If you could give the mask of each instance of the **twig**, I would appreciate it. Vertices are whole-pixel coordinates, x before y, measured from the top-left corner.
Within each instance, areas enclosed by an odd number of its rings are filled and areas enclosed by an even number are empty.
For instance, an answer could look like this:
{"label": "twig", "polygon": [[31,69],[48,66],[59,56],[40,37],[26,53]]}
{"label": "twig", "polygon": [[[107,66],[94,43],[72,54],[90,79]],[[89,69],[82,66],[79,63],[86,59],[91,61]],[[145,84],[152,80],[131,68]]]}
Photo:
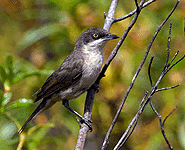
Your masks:
{"label": "twig", "polygon": [[164,128],[164,124],[162,123],[162,119],[161,115],[157,112],[152,103],[152,101],[150,101],[150,105],[153,111],[154,111],[158,118],[160,123],[161,131],[166,142],[170,150],[174,150],[173,149],[168,140],[165,133]]}
{"label": "twig", "polygon": [[136,13],[134,16],[134,17],[131,22],[128,26],[124,33],[123,34],[121,38],[114,49],[111,53],[104,66],[100,73],[98,78],[97,78],[96,82],[98,85],[102,77],[106,76],[104,75],[109,65],[116,55],[120,47],[126,38],[129,32],[134,25],[138,17],[139,13]]}
{"label": "twig", "polygon": [[[140,65],[136,73],[132,80],[134,79],[135,81],[134,77],[135,77],[138,71],[139,74],[139,71],[138,70],[140,70],[140,66],[142,67],[143,64],[142,63],[144,63],[151,47],[157,35],[161,29],[168,19],[172,14],[177,6],[179,2],[180,1],[177,1],[174,7],[170,13],[167,17],[162,23],[162,24],[158,26],[156,31],[155,32],[153,37],[148,47],[142,62]],[[147,99],[143,106],[144,107],[141,107],[140,112],[141,114],[148,103],[149,102],[150,102],[154,93],[156,93],[157,87],[161,81],[163,77],[164,77],[166,73],[163,71],[161,74],[161,75],[156,83],[154,87],[152,87],[150,94]],[[118,143],[115,147],[114,149],[118,149],[125,143],[127,138],[125,133],[120,139]],[[135,127],[135,123],[133,126],[133,121],[129,124],[129,127],[127,129],[129,128],[129,131],[132,126]],[[183,57],[178,61],[176,62],[180,62],[184,57]],[[130,90],[129,87],[127,91],[129,94]],[[125,97],[124,98],[125,100]],[[133,128],[132,129],[133,131]],[[108,142],[108,139],[107,140]]]}
{"label": "twig", "polygon": [[[139,7],[136,8],[139,8],[138,12],[137,10],[131,22],[124,33],[123,34],[121,39],[116,46],[109,57],[101,72],[100,73],[100,74],[96,82],[100,83],[99,82],[100,78],[101,79],[110,63],[117,53],[118,50],[122,43],[126,37],[128,33],[135,23],[141,10],[142,9],[140,9],[144,2],[143,0],[140,3]],[[126,94],[116,114],[108,131],[106,135],[101,149],[103,150],[107,147],[108,143],[108,139],[117,120],[120,113],[125,102],[128,95],[130,90],[128,91],[127,89],[128,92]],[[131,89],[133,85],[136,78],[137,77],[135,77],[131,84],[130,83],[129,88]]]}
{"label": "twig", "polygon": [[142,113],[141,109],[142,110],[145,110],[141,108],[145,107],[147,106],[143,104],[147,102],[145,101],[147,94],[148,96],[148,91],[146,91],[144,96],[139,106],[138,112],[136,113],[135,117],[134,117],[129,125],[123,135],[120,139],[116,146],[115,145],[114,150],[121,148],[123,145],[128,139],[134,130],[136,125],[137,125],[138,120],[140,116]]}
{"label": "twig", "polygon": [[[172,24],[170,24],[169,34],[168,38],[167,51],[167,55],[165,64],[161,75],[157,82],[159,83],[168,71],[171,69],[179,62],[184,58],[184,56],[181,58],[175,63],[170,67],[171,63],[176,57],[176,55],[173,57],[169,64],[168,63],[169,56],[170,52],[170,48],[171,32],[171,28]],[[163,123],[161,117],[161,116],[154,107],[152,103],[152,101],[150,101],[150,105],[153,111],[154,111],[158,118],[160,123],[161,129],[161,131],[165,140],[167,144],[169,149],[173,150],[173,149],[168,140],[165,133],[164,128],[164,123],[168,116],[171,115],[174,110],[168,115],[167,116],[164,120]],[[175,85],[177,86],[174,86],[166,88],[162,88],[155,91],[155,93],[159,91],[170,89],[174,88],[180,85]]]}
{"label": "twig", "polygon": [[164,124],[167,119],[178,107],[177,105],[165,118],[163,121],[163,126]]}
{"label": "twig", "polygon": [[167,49],[166,48],[167,54],[166,61],[165,62],[164,69],[165,69],[169,66],[167,65],[168,63],[170,51],[170,47],[171,35],[171,31],[172,23],[170,23],[169,36],[168,36]]}
{"label": "twig", "polygon": [[172,89],[177,87],[181,84],[179,84],[174,86],[164,88],[158,89],[154,92],[160,92],[160,91]]}
{"label": "twig", "polygon": [[173,148],[170,144],[165,133],[164,128],[164,124],[167,119],[177,108],[177,106],[167,115],[163,121],[162,122],[162,118],[161,115],[157,112],[152,103],[152,101],[150,101],[150,105],[152,109],[155,113],[157,116],[159,120],[162,134],[167,144],[169,149],[172,150],[173,150]]}
{"label": "twig", "polygon": [[153,61],[154,57],[154,54],[151,58],[148,69],[148,73],[149,79],[151,86],[152,88],[153,86],[150,70],[151,72],[151,65]]}
{"label": "twig", "polygon": [[174,56],[170,62],[167,67],[169,67],[173,61],[177,56],[179,52],[180,51],[177,51]]}
{"label": "twig", "polygon": [[[170,67],[168,69],[166,72],[166,73],[170,70],[181,61],[184,59],[185,55],[183,56],[176,62]],[[168,64],[168,66],[169,66],[169,65]]]}
{"label": "twig", "polygon": [[[120,21],[121,21],[129,17],[130,17],[135,14],[135,13],[137,9],[134,10],[128,14],[124,16],[117,18],[114,19],[114,23]],[[156,1],[157,0],[150,0],[146,2],[145,2],[142,7],[141,9],[142,9],[152,3]]]}

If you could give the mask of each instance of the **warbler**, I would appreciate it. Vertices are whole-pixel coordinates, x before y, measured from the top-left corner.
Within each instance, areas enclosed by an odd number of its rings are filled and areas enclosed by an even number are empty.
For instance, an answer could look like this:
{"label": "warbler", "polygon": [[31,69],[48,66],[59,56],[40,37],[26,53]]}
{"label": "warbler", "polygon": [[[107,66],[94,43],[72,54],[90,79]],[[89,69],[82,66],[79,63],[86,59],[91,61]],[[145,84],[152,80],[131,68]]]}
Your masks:
{"label": "warbler", "polygon": [[57,101],[62,101],[64,106],[68,109],[75,114],[88,125],[88,121],[87,121],[80,115],[69,106],[69,100],[76,98],[86,91],[93,85],[97,78],[100,72],[103,63],[104,57],[104,48],[106,43],[110,40],[119,38],[120,36],[114,35],[103,29],[98,27],[94,27],[89,29],[88,29],[81,34],[77,39],[74,49],[66,58],[58,69],[51,74],[47,79],[43,85],[35,94],[35,102],[42,100],[41,102],[22,127],[18,132],[20,134],[26,127],[30,121],[40,113],[54,105]]}

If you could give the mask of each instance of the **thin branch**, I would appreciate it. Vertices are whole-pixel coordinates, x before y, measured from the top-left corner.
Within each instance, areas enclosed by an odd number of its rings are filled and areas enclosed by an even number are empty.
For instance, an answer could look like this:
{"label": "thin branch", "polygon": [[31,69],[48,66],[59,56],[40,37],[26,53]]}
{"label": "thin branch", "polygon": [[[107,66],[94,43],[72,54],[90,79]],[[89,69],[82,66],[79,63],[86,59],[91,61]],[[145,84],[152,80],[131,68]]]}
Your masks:
{"label": "thin branch", "polygon": [[172,89],[177,87],[181,84],[179,84],[174,86],[164,88],[158,89],[154,92],[160,92],[160,91]]}
{"label": "thin branch", "polygon": [[167,119],[178,107],[177,105],[165,118],[163,121],[163,126],[164,124]]}
{"label": "thin branch", "polygon": [[146,91],[144,97],[143,97],[141,102],[139,106],[138,113],[139,113],[141,109],[143,104],[144,104],[144,99],[145,101],[147,94],[148,96],[148,91]]}
{"label": "thin branch", "polygon": [[[145,102],[141,108],[138,112],[142,113],[144,109],[148,103],[149,102],[153,103],[151,101],[152,97],[154,94],[155,92],[156,94],[157,87],[162,80],[165,75],[166,74],[164,68],[161,74],[154,87],[152,87],[150,94]],[[152,44],[153,44],[153,42],[159,32],[164,24],[165,24],[167,20],[171,15],[174,10],[175,10],[174,8],[176,8],[178,3],[180,2],[178,0],[177,2],[172,10],[165,20],[164,20],[160,26],[159,25],[147,49],[147,52],[144,54],[147,56]],[[127,138],[127,133],[124,133],[123,135],[118,142],[114,149],[116,150],[121,148],[124,144],[126,142]],[[131,129],[131,133],[135,127],[136,123],[135,125],[135,116],[134,118],[130,124],[129,123],[129,127],[133,127]],[[165,135],[164,128],[163,130],[161,125],[161,130],[166,141],[169,147],[170,149],[171,147]],[[160,118],[160,116],[157,112],[153,106],[152,108],[156,113],[156,115],[157,113]],[[146,59],[145,56],[143,60]],[[129,137],[131,135],[129,134],[128,134]],[[140,67],[142,64],[141,62]],[[130,130],[130,129],[131,128],[127,129]],[[108,139],[107,140],[108,142]]]}
{"label": "thin branch", "polygon": [[180,51],[177,51],[172,59],[167,66],[168,68],[177,56],[179,52]]}
{"label": "thin branch", "polygon": [[153,111],[154,111],[158,118],[160,123],[161,131],[165,140],[167,144],[169,149],[172,150],[173,150],[173,149],[168,140],[165,133],[164,128],[164,124],[163,124],[161,115],[157,112],[152,103],[152,101],[150,101],[150,105]]}
{"label": "thin branch", "polygon": [[98,85],[102,77],[106,76],[104,75],[109,65],[116,55],[120,47],[126,38],[129,32],[134,25],[138,17],[138,12],[134,17],[131,22],[128,26],[124,33],[123,34],[121,38],[114,49],[111,53],[104,66],[100,73],[98,78],[97,78],[96,82]]}
{"label": "thin branch", "polygon": [[153,87],[153,84],[150,71],[151,71],[151,65],[153,61],[154,57],[154,55],[152,55],[149,65],[148,70],[149,82],[150,80],[151,87]]}
{"label": "thin branch", "polygon": [[166,73],[170,70],[181,61],[185,58],[185,55],[183,56],[176,62],[170,67],[168,69],[165,73]]}
{"label": "thin branch", "polygon": [[[117,18],[114,19],[114,23],[120,21],[121,21],[132,16],[133,15],[134,15],[137,9],[134,10],[128,14],[124,16]],[[146,2],[145,2],[142,7],[141,9],[142,9],[152,3],[156,1],[157,0],[150,0]]]}
{"label": "thin branch", "polygon": [[[100,79],[101,79],[110,63],[116,55],[119,48],[126,37],[128,33],[135,23],[137,19],[140,12],[140,10],[138,11],[136,11],[136,13],[133,18],[131,22],[124,33],[123,33],[122,37],[112,52],[103,68],[101,71],[99,76],[96,82],[98,82],[99,84]],[[128,91],[125,96],[124,100],[122,100],[122,102],[115,116],[114,120],[113,120],[111,125],[107,133],[105,138],[101,149],[103,150],[107,147],[108,143],[108,139],[113,128],[121,111],[127,97],[129,93]],[[140,8],[144,2],[143,0],[142,0],[139,7]],[[130,86],[130,90],[131,89],[135,80],[130,85],[129,88]],[[136,79],[136,78],[137,77],[133,78]]]}
{"label": "thin branch", "polygon": [[157,112],[152,103],[152,101],[150,101],[150,105],[153,111],[154,111],[158,118],[160,123],[161,131],[165,140],[167,144],[169,149],[172,150],[173,150],[173,148],[170,144],[165,133],[164,128],[164,124],[167,118],[176,110],[177,106],[167,115],[163,121],[162,122],[162,118],[161,115]]}
{"label": "thin branch", "polygon": [[[156,93],[156,92],[170,89],[174,88],[178,86],[180,85],[178,85],[174,86],[165,88],[157,89],[158,83],[160,83],[165,75],[169,70],[171,68],[176,65],[173,65],[169,68],[168,68],[170,65],[168,65],[168,63],[170,52],[170,46],[171,32],[171,28],[172,24],[170,24],[169,34],[168,38],[167,47],[167,54],[165,64],[162,72],[157,82],[156,83],[154,93]],[[167,119],[169,115],[171,115],[174,110],[166,116],[165,120],[162,122],[161,116],[157,111],[153,105],[151,99],[150,101],[150,105],[152,109],[155,113],[157,116],[159,120],[162,134],[167,144],[169,149],[173,150],[173,149],[168,140],[164,130],[164,123],[166,119]],[[180,61],[179,60],[175,63],[173,64],[177,64],[177,63],[181,61],[183,59],[180,59]],[[171,63],[173,60],[175,56],[174,56],[170,62],[170,63],[171,65]]]}
{"label": "thin branch", "polygon": [[[139,1],[135,0],[136,10],[136,11],[140,11],[139,4],[138,6],[138,2]],[[141,8],[142,8],[142,7],[141,6]]]}
{"label": "thin branch", "polygon": [[168,66],[169,55],[170,51],[170,47],[171,35],[171,31],[172,23],[170,23],[169,35],[168,38],[167,47],[166,52],[167,50],[167,55],[165,63],[164,67],[165,65],[164,69],[166,69]]}
{"label": "thin branch", "polygon": [[138,112],[137,112],[135,116],[132,120],[130,124],[128,126],[126,130],[115,147],[114,146],[114,150],[121,148],[128,139],[134,130],[137,124],[139,118],[142,113],[141,109],[142,110],[145,110],[141,108],[146,107],[146,105],[144,105],[144,101],[146,104],[146,101],[145,101],[147,94],[148,96],[148,91],[146,91],[144,96],[139,106]]}
{"label": "thin branch", "polygon": [[[178,0],[175,5],[165,20],[158,26],[156,32],[155,30],[154,36],[153,36],[151,41],[150,42],[146,52],[145,51],[145,55],[143,59],[134,76],[132,79],[132,80],[128,88],[123,100],[122,101],[122,102],[116,114],[108,131],[105,138],[103,143],[102,150],[105,149],[108,143],[108,141],[110,134],[111,133],[116,121],[117,121],[119,115],[126,100],[131,90],[138,75],[141,69],[145,62],[152,45],[156,37],[162,28],[163,26],[167,21],[174,11],[177,6],[179,2]],[[157,85],[161,82],[157,83],[156,82],[156,87],[152,90],[150,95],[148,99],[150,100],[152,96],[155,92],[156,88],[157,90]],[[99,76],[100,76],[105,73],[102,73],[104,69],[105,68],[103,68]],[[144,104],[147,105],[147,104],[148,103]]]}

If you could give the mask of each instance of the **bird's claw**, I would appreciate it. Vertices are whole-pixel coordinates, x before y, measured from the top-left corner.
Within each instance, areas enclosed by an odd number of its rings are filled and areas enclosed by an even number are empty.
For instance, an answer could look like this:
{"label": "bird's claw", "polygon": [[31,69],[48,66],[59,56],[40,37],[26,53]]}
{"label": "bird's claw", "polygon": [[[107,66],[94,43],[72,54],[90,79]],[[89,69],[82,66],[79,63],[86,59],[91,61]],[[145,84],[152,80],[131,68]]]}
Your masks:
{"label": "bird's claw", "polygon": [[94,82],[93,87],[97,94],[99,91],[99,84],[95,83]]}
{"label": "bird's claw", "polygon": [[92,121],[84,118],[81,118],[80,122],[79,123],[81,127],[81,124],[85,123],[89,128],[90,132],[92,132],[92,126],[91,125]]}

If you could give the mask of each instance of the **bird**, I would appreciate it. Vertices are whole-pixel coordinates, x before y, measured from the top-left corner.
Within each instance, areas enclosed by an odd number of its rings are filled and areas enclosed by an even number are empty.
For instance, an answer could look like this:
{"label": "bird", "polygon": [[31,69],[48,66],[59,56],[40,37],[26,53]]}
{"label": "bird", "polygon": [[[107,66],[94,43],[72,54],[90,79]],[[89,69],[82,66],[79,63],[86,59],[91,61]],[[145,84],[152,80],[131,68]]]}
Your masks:
{"label": "bird", "polygon": [[79,114],[71,108],[69,104],[69,100],[74,99],[81,95],[81,94],[85,92],[93,85],[97,78],[101,70],[103,64],[104,56],[104,48],[106,43],[110,40],[119,38],[119,36],[110,33],[104,29],[99,27],[93,27],[86,30],[77,38],[76,43],[74,49],[65,59],[59,68],[50,75],[45,82],[41,88],[34,94],[35,98],[34,102],[41,100],[41,102],[18,132],[20,135],[32,119],[42,112],[54,105],[56,102],[61,101],[64,106],[82,120],[90,127],[89,122],[92,121],[86,120]]}

